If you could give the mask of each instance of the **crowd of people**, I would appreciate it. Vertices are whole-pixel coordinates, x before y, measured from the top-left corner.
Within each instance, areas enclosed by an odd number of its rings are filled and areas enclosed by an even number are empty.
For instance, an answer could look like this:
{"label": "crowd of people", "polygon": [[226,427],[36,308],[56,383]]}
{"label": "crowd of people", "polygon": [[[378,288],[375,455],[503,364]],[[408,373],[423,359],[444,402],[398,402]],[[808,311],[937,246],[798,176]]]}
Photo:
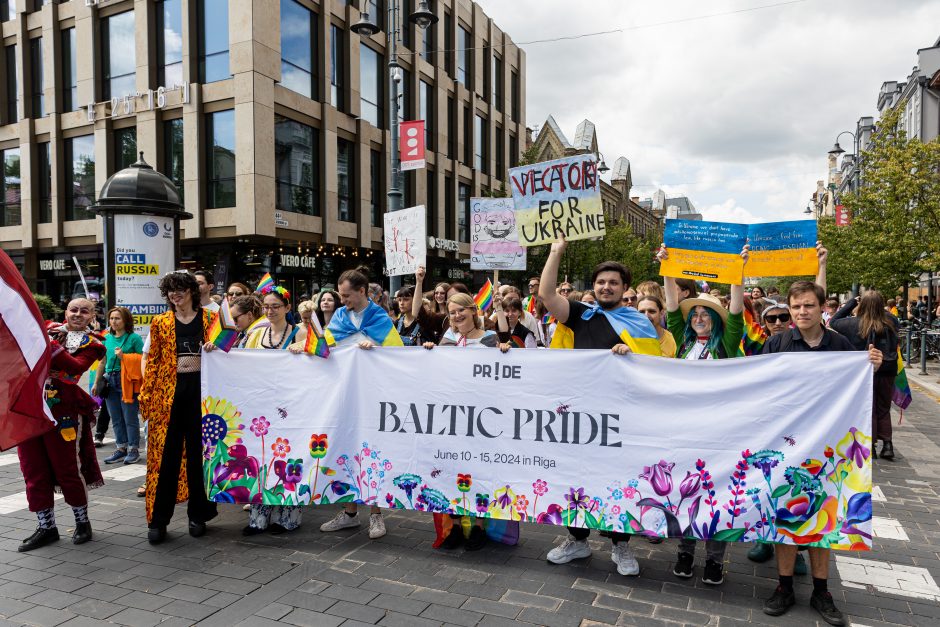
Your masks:
{"label": "crowd of people", "polygon": [[[820,270],[815,282],[797,281],[785,291],[731,285],[728,295],[683,278],[646,281],[634,286],[630,269],[612,260],[595,267],[589,288],[580,292],[568,281],[558,284],[559,266],[567,245],[564,240],[553,244],[541,274],[530,278],[523,289],[510,285],[496,285],[492,311],[480,312],[466,284],[441,282],[426,290],[426,269],[418,268],[413,283],[390,296],[360,270],[346,270],[334,289],[324,289],[313,298],[295,304],[286,288],[271,285],[259,293],[236,281],[223,294],[238,332],[237,348],[305,353],[306,335],[321,328],[335,346],[354,345],[367,350],[382,346],[518,349],[605,349],[621,355],[632,352],[688,360],[733,359],[753,354],[865,350],[875,370],[871,436],[882,441],[881,459],[894,459],[890,407],[896,363],[898,320],[880,293],[871,291],[842,303],[829,301],[825,288],[826,248],[817,246]],[[165,275],[159,285],[169,310],[153,319],[145,342],[136,332],[133,316],[123,306],[108,310],[104,337],[94,331],[95,304],[81,297],[68,304],[64,323],[50,324],[53,352],[51,387],[59,430],[18,447],[31,511],[37,514],[38,528],[18,549],[26,552],[59,539],[53,508],[53,488],[60,487],[76,518],[75,544],[93,538],[87,514],[87,490],[101,483],[91,432],[96,413],[93,398],[78,385],[79,377],[100,359],[90,392],[101,399],[114,430],[115,449],[103,462],[133,464],[141,457],[139,414],[146,423],[146,483],[138,491],[145,499],[149,542],[163,543],[177,503],[186,502],[189,535],[200,537],[219,506],[207,499],[203,480],[200,381],[203,353],[215,349],[208,334],[218,307],[212,273],[179,271]],[[782,615],[795,603],[793,577],[808,570],[795,545],[756,543],[747,556],[756,562],[776,558],[780,584],[763,606],[768,615]],[[302,507],[249,503],[243,535],[292,532],[302,524]],[[808,548],[813,587],[810,604],[831,624],[845,624],[827,589],[829,550]],[[488,541],[482,520],[443,520],[438,544],[444,549],[478,550]],[[570,526],[567,538],[547,553],[548,561],[559,565],[590,556],[589,529]],[[608,533],[612,546],[611,558],[622,576],[639,576],[640,566],[626,533]],[[702,581],[713,586],[724,582],[725,542],[706,541]],[[694,576],[695,540],[679,539],[673,573],[682,579]],[[332,532],[361,526],[357,503],[348,503],[319,529]],[[387,534],[380,507],[371,505],[367,534],[374,539]],[[108,423],[99,418],[95,440],[101,444]],[[300,472],[282,461],[278,473]],[[670,252],[662,246],[657,257],[665,260]],[[740,252],[747,268],[748,247]]]}

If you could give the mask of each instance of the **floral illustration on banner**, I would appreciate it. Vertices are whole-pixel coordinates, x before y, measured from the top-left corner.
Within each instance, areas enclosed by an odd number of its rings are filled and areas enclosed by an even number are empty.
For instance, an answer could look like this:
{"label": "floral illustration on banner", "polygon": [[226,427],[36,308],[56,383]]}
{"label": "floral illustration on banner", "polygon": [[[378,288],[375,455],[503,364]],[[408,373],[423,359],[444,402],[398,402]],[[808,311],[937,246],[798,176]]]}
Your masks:
{"label": "floral illustration on banner", "polygon": [[278,416],[274,408],[263,414],[246,416],[228,400],[209,396],[203,400],[202,432],[205,486],[210,499],[217,502],[292,505],[356,503],[393,508],[565,526],[574,526],[660,537],[685,537],[706,540],[751,542],[755,540],[863,551],[870,545],[872,437],[852,427],[838,441],[825,444],[803,459],[772,447],[743,449],[730,460],[724,452],[721,461],[703,455],[691,462],[667,458],[642,460],[619,470],[616,480],[565,485],[549,475],[500,476],[499,465],[486,477],[480,465],[435,466],[420,459],[405,461],[387,458],[370,441],[358,439],[352,451],[343,435],[280,429],[267,416]]}

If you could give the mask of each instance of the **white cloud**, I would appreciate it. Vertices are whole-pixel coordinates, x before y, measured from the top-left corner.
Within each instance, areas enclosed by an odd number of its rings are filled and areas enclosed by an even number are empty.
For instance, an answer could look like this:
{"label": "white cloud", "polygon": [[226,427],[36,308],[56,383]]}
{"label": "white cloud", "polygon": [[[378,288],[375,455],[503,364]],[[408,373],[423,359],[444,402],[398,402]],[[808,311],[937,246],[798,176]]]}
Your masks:
{"label": "white cloud", "polygon": [[859,117],[875,114],[877,94],[884,80],[904,80],[916,62],[916,49],[933,45],[940,33],[940,3],[921,0],[899,4],[867,0],[818,0],[648,28],[634,27],[761,6],[732,0],[707,2],[629,3],[613,0],[576,4],[561,0],[478,0],[485,12],[517,42],[622,28],[624,33],[551,43],[523,45],[527,61],[527,122],[538,126],[552,113],[567,135],[586,117],[596,123],[599,145],[609,164],[622,155],[630,159],[636,188],[632,195],[647,197],[659,186],[670,194],[687,194],[697,207],[715,207],[729,215],[753,216],[762,220],[800,219],[818,179],[826,179],[826,152],[840,131],[854,128]]}

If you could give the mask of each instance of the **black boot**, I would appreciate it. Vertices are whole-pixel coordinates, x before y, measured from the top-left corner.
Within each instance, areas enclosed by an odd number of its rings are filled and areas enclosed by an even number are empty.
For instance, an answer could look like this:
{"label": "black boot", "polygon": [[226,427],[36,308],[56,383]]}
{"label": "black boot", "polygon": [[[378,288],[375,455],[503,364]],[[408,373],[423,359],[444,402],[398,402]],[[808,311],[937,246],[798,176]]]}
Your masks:
{"label": "black boot", "polygon": [[72,539],[73,544],[82,544],[91,540],[92,538],[92,530],[90,522],[84,522],[82,523],[77,523]]}
{"label": "black boot", "polygon": [[895,459],[895,453],[893,449],[893,445],[891,440],[884,440],[882,449],[880,455],[881,458],[890,461]]}
{"label": "black boot", "polygon": [[46,528],[38,527],[34,533],[26,539],[23,542],[18,548],[18,552],[25,552],[42,547],[59,540],[59,534],[56,527]]}
{"label": "black boot", "polygon": [[152,545],[156,545],[162,543],[166,538],[166,526],[156,527],[148,529],[148,542]]}

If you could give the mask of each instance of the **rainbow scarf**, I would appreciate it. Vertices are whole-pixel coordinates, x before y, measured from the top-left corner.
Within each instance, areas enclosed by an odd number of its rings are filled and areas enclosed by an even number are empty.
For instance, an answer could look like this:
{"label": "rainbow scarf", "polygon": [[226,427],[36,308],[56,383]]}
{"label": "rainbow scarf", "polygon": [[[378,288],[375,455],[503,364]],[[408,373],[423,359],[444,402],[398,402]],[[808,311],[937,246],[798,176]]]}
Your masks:
{"label": "rainbow scarf", "polygon": [[485,311],[492,305],[494,290],[491,282],[488,278],[486,282],[482,287],[478,293],[474,297],[474,301],[479,309],[481,311]]}
{"label": "rainbow scarf", "polygon": [[306,353],[315,355],[324,358],[328,358],[330,353],[327,339],[316,315],[312,315],[310,324],[307,327],[307,334],[304,349]]}
{"label": "rainbow scarf", "polygon": [[[661,348],[655,328],[645,315],[632,308],[622,307],[612,310],[605,310],[594,304],[581,315],[582,320],[589,320],[595,315],[599,313],[605,317],[615,332],[631,351],[638,354],[662,356]],[[566,324],[558,323],[551,342],[551,349],[574,349],[574,333]]]}
{"label": "rainbow scarf", "polygon": [[215,345],[223,351],[227,353],[235,346],[239,338],[239,334],[233,318],[232,317],[227,299],[224,299],[218,313],[212,317],[209,329],[209,339],[211,343]]}
{"label": "rainbow scarf", "polygon": [[403,346],[403,343],[391,319],[385,310],[370,300],[364,312],[361,326],[357,328],[350,319],[345,306],[339,308],[332,317],[328,326],[324,331],[325,338],[330,346],[334,346],[339,342],[357,333],[362,333],[377,345],[384,346]]}
{"label": "rainbow scarf", "polygon": [[892,394],[892,402],[899,407],[902,413],[903,418],[903,410],[907,408],[912,400],[912,394],[906,374],[904,364],[899,346],[898,351],[898,372],[895,378]]}
{"label": "rainbow scarf", "polygon": [[746,306],[743,313],[744,321],[744,331],[741,345],[741,349],[745,356],[750,356],[760,354],[763,346],[768,337],[764,330],[755,320],[750,310]]}
{"label": "rainbow scarf", "polygon": [[275,287],[275,284],[270,274],[266,272],[259,282],[255,292],[261,292],[266,289]]}

